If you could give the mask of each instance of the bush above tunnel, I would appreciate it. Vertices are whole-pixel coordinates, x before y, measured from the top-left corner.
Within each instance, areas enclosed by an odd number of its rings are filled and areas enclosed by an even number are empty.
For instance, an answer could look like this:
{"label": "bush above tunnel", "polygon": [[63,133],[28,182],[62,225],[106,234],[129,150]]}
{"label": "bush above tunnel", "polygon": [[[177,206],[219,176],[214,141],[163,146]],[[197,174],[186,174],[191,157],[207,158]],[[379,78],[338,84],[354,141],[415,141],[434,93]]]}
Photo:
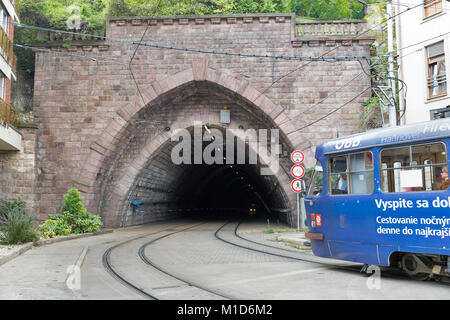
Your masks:
{"label": "bush above tunnel", "polygon": [[71,188],[64,197],[65,202],[61,209],[61,213],[49,217],[40,227],[43,238],[50,238],[62,235],[86,233],[99,231],[102,225],[101,220],[99,216],[93,215],[86,210],[82,202],[83,200],[79,192],[76,188]]}

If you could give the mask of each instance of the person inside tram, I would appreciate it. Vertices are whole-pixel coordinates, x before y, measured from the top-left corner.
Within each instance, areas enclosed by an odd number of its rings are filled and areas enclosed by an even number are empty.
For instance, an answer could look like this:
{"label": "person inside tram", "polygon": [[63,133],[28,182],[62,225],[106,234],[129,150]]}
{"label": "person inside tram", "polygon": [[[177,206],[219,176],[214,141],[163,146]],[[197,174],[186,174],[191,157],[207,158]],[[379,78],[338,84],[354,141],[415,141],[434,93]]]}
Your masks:
{"label": "person inside tram", "polygon": [[341,173],[339,184],[338,188],[345,193],[349,192],[348,191],[348,187],[347,174],[345,173]]}
{"label": "person inside tram", "polygon": [[450,182],[448,174],[448,168],[443,168],[441,173],[440,174],[441,180],[442,178],[442,183],[440,187],[440,190],[447,190],[450,184]]}
{"label": "person inside tram", "polygon": [[443,178],[442,180],[441,175],[442,170],[438,169],[436,169],[436,173],[434,178],[434,182],[432,184],[432,190],[440,190],[440,188],[443,182]]}

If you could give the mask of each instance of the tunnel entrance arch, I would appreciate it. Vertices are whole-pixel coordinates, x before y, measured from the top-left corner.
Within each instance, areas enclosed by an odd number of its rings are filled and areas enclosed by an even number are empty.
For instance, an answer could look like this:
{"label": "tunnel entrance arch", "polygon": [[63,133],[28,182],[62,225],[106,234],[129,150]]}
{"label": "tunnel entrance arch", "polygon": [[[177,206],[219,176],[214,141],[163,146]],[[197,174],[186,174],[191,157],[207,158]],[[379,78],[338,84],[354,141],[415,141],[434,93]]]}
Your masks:
{"label": "tunnel entrance arch", "polygon": [[[199,163],[194,160],[194,153],[190,154],[191,161],[187,163],[177,164],[172,161],[175,154],[174,150],[181,142],[170,140],[164,141],[136,174],[131,185],[129,175],[123,175],[121,185],[130,185],[125,196],[113,199],[105,207],[107,213],[109,206],[114,207],[114,201],[120,203],[120,225],[130,225],[192,214],[214,217],[220,214],[237,213],[247,214],[250,207],[254,206],[258,207],[258,215],[267,218],[287,221],[289,217],[279,214],[289,212],[290,206],[290,201],[283,184],[287,185],[285,172],[278,166],[279,159],[272,155],[264,154],[260,155],[253,147],[251,142],[243,143],[240,137],[236,137],[237,144],[232,146],[218,143],[212,153],[221,152],[217,159],[223,159],[217,163],[207,164],[204,159]],[[222,131],[224,135],[230,134],[225,127],[218,128],[218,125],[200,125],[188,128],[189,132],[210,130],[213,135]],[[211,152],[206,148],[212,145],[217,141],[203,142],[201,152],[206,156]],[[238,161],[240,142],[245,148],[245,161]],[[143,205],[138,211],[130,204],[137,198]],[[228,147],[233,147],[233,160],[228,159]],[[116,187],[110,184],[108,194]],[[256,161],[252,161],[252,153],[256,155]],[[202,137],[210,137],[205,131]],[[132,167],[139,166],[132,163]],[[271,171],[269,175],[265,170]]]}
{"label": "tunnel entrance arch", "polygon": [[[168,158],[168,149],[164,147],[166,142],[170,140],[174,130],[189,128],[195,124],[216,126],[234,129],[244,128],[261,129],[277,128],[277,124],[283,123],[279,129],[280,142],[289,151],[300,142],[291,140],[283,133],[295,127],[282,107],[274,103],[262,93],[251,86],[249,81],[239,76],[226,74],[209,67],[207,59],[195,59],[190,68],[141,87],[142,97],[137,97],[135,101],[128,106],[119,110],[100,136],[91,146],[89,154],[82,170],[73,177],[74,185],[84,193],[88,209],[102,216],[106,225],[113,227],[124,225],[124,207],[129,200],[132,189],[150,159]],[[271,178],[277,180],[289,207],[278,208],[285,211],[293,206],[294,197],[288,192],[289,180],[287,167],[290,163],[281,158],[279,173]],[[231,112],[231,122],[224,126],[220,121],[220,111],[226,104]],[[167,172],[157,179],[169,180],[171,175]],[[163,192],[165,188],[153,187],[155,192]],[[172,167],[173,171],[183,170],[182,166]],[[160,160],[159,172],[164,171]],[[148,179],[156,178],[150,175]]]}

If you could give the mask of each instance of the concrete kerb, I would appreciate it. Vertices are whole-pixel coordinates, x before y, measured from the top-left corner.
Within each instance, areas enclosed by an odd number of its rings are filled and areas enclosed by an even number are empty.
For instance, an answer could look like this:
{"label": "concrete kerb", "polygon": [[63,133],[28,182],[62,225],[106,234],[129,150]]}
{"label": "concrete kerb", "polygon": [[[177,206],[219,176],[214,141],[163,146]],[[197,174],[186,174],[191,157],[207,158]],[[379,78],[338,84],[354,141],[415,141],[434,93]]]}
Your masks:
{"label": "concrete kerb", "polygon": [[273,240],[280,241],[281,241],[287,244],[297,245],[299,249],[308,249],[312,248],[308,245],[305,245],[305,242],[309,242],[305,237],[305,233],[303,232],[297,232],[293,233],[285,233],[277,234],[275,239]]}
{"label": "concrete kerb", "polygon": [[98,232],[78,234],[76,234],[65,236],[55,237],[57,238],[42,239],[32,243],[25,244],[20,248],[3,257],[0,258],[0,266],[12,260],[29,250],[33,247],[38,247],[64,241],[71,240],[88,237],[106,234],[114,232],[114,229],[103,230]]}

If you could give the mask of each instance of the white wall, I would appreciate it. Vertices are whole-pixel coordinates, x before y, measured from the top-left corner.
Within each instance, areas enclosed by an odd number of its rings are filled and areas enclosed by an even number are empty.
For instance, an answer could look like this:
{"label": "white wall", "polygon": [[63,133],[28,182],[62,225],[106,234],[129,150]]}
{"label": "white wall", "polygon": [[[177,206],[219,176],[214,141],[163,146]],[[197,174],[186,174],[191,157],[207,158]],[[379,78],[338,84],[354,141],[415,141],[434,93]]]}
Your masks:
{"label": "white wall", "polygon": [[[406,107],[406,113],[402,120],[403,124],[419,122],[430,120],[430,110],[434,109],[443,108],[450,105],[449,85],[450,67],[450,1],[442,0],[443,12],[431,17],[424,19],[424,9],[422,5],[399,15],[397,21],[397,26],[400,25],[397,35],[397,48],[401,49],[405,47],[412,46],[399,51],[400,78],[405,81],[407,86]],[[426,47],[443,40],[444,42],[447,82],[447,96],[433,99],[428,99],[427,76],[427,62]],[[422,3],[422,0],[398,0],[402,5],[405,2],[412,7]],[[403,5],[399,7],[399,13],[404,11],[408,8]]]}

